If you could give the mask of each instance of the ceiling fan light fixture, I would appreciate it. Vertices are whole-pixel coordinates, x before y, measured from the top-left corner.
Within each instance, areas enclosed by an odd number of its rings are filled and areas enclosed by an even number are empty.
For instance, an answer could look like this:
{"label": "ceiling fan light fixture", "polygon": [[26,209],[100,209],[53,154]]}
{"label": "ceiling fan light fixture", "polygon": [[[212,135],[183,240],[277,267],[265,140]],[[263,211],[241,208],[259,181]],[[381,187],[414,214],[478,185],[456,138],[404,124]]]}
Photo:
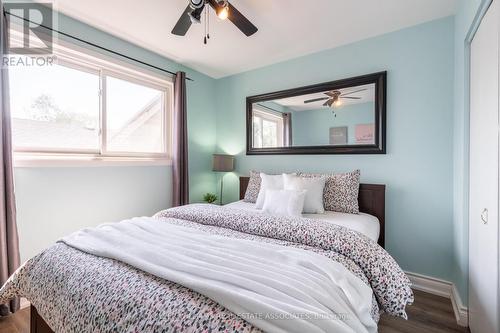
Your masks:
{"label": "ceiling fan light fixture", "polygon": [[336,107],[339,107],[343,105],[343,102],[339,99],[337,99],[334,103],[335,108]]}
{"label": "ceiling fan light fixture", "polygon": [[222,6],[218,8],[216,12],[217,12],[217,16],[222,20],[226,20],[228,18],[229,14],[229,7],[226,1],[225,5]]}

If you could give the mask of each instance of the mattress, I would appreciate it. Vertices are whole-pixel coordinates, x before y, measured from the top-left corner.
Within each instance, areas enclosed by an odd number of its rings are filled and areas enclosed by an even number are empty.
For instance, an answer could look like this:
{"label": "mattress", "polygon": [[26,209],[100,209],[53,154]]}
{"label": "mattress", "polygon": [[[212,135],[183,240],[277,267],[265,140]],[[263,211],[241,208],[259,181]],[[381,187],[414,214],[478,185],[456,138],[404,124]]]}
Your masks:
{"label": "mattress", "polygon": [[[342,213],[327,211],[323,214],[303,214],[302,217],[323,221],[348,228],[349,229],[359,232],[365,235],[376,242],[377,242],[380,234],[380,224],[378,219],[374,216],[365,213],[355,214]],[[238,201],[225,205],[225,207],[250,211],[260,211],[255,206],[255,204],[242,201]]]}

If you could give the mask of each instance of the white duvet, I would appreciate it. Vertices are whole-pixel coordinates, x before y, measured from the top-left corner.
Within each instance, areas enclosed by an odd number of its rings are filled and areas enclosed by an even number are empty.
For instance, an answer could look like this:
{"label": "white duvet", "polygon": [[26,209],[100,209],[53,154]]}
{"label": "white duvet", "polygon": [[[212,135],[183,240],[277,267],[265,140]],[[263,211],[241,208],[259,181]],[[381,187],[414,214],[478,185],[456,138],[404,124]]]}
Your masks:
{"label": "white duvet", "polygon": [[63,242],[82,251],[98,256],[119,260],[139,269],[189,288],[212,299],[266,332],[377,332],[377,326],[370,314],[372,295],[372,289],[341,265],[321,255],[308,251],[265,243],[214,235],[195,229],[166,223],[154,218],[144,217],[82,230],[63,238]]}

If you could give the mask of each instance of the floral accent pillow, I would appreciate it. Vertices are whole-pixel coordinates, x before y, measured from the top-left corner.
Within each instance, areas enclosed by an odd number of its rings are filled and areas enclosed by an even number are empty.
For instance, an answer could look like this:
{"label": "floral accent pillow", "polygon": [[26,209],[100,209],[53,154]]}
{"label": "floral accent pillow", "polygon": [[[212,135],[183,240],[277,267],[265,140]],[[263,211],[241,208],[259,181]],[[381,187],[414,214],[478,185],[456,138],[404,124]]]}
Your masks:
{"label": "floral accent pillow", "polygon": [[250,177],[243,201],[245,202],[256,203],[257,198],[260,190],[261,185],[261,181],[260,172],[252,171],[250,173]]}
{"label": "floral accent pillow", "polygon": [[360,182],[360,170],[356,170],[348,173],[338,174],[312,174],[302,173],[301,177],[326,177],[326,182],[323,195],[324,205],[325,210],[344,213],[359,214],[359,209],[358,198]]}

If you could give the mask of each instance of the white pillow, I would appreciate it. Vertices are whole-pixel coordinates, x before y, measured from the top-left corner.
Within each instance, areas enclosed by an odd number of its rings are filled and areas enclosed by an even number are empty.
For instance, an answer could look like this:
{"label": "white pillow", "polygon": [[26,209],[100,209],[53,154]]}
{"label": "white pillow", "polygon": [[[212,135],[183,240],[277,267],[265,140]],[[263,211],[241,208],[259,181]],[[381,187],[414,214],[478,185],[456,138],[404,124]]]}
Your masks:
{"label": "white pillow", "polygon": [[301,216],[304,204],[306,194],[306,190],[297,191],[283,190],[267,190],[263,207],[263,212],[273,214],[292,216]]}
{"label": "white pillow", "polygon": [[283,174],[284,184],[284,190],[305,190],[307,191],[305,199],[303,212],[311,214],[322,214],[326,211],[324,209],[323,198],[323,193],[325,185],[326,180],[324,177],[312,178],[306,178],[294,175]]}
{"label": "white pillow", "polygon": [[264,173],[260,173],[261,180],[261,184],[259,193],[256,200],[256,209],[262,209],[264,204],[267,189],[268,190],[284,190],[284,184],[283,175],[268,175]]}

